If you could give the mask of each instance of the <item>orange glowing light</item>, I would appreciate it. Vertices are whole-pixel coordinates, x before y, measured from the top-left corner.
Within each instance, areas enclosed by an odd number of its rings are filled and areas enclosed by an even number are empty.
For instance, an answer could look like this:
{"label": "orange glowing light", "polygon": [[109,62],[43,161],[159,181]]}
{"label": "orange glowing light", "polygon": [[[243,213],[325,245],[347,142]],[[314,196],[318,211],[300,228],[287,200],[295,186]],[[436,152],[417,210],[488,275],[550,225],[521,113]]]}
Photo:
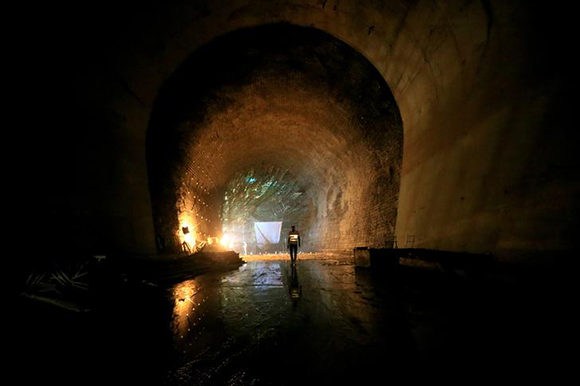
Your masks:
{"label": "orange glowing light", "polygon": [[[180,221],[180,226],[178,231],[178,235],[181,243],[187,243],[190,248],[194,248],[196,243],[195,234],[195,226],[189,221],[185,219]],[[185,231],[187,228],[187,232]]]}

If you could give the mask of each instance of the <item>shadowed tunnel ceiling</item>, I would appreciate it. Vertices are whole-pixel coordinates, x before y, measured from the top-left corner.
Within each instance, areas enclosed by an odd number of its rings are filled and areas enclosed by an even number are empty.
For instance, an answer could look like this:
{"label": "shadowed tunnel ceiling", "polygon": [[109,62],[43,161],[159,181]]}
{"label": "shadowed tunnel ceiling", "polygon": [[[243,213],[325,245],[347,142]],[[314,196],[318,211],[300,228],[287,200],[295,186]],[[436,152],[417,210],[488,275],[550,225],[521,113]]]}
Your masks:
{"label": "shadowed tunnel ceiling", "polygon": [[226,184],[238,173],[254,169],[263,170],[273,166],[285,170],[308,197],[310,217],[298,226],[308,246],[314,249],[343,249],[358,245],[384,246],[394,234],[402,158],[403,130],[397,106],[385,80],[363,56],[344,43],[317,29],[281,24],[275,24],[236,31],[216,39],[193,53],[162,88],[154,106],[148,136],[148,161],[156,230],[174,245],[184,223],[194,227],[198,239],[221,235],[221,226],[217,216]]}

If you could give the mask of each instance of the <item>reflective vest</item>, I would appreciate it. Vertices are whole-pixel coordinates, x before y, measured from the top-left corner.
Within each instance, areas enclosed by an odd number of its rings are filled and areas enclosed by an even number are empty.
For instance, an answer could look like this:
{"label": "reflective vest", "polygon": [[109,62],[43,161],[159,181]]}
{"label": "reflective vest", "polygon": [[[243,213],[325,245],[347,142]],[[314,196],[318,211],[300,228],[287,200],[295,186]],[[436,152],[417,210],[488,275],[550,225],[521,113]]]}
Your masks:
{"label": "reflective vest", "polygon": [[288,240],[290,244],[292,244],[297,245],[299,241],[299,233],[297,232],[290,232]]}

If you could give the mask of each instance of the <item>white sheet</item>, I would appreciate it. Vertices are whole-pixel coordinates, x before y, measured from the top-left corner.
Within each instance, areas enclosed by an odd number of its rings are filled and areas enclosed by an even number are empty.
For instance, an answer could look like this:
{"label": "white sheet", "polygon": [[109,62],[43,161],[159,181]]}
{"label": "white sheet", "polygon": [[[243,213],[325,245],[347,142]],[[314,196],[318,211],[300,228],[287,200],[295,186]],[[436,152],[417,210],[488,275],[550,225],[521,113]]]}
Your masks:
{"label": "white sheet", "polygon": [[269,244],[275,244],[279,243],[280,239],[282,222],[278,221],[273,222],[256,222],[254,223],[256,239],[257,243],[262,245]]}

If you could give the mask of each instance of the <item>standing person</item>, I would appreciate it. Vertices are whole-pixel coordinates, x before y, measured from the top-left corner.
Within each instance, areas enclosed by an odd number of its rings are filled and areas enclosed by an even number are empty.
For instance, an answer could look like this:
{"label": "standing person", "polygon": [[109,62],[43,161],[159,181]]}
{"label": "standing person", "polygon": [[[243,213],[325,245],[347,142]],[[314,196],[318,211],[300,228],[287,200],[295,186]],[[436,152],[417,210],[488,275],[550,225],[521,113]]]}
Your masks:
{"label": "standing person", "polygon": [[301,241],[300,237],[299,232],[295,230],[295,226],[292,226],[292,230],[290,232],[288,236],[287,242],[292,264],[296,263],[298,249],[301,245]]}

